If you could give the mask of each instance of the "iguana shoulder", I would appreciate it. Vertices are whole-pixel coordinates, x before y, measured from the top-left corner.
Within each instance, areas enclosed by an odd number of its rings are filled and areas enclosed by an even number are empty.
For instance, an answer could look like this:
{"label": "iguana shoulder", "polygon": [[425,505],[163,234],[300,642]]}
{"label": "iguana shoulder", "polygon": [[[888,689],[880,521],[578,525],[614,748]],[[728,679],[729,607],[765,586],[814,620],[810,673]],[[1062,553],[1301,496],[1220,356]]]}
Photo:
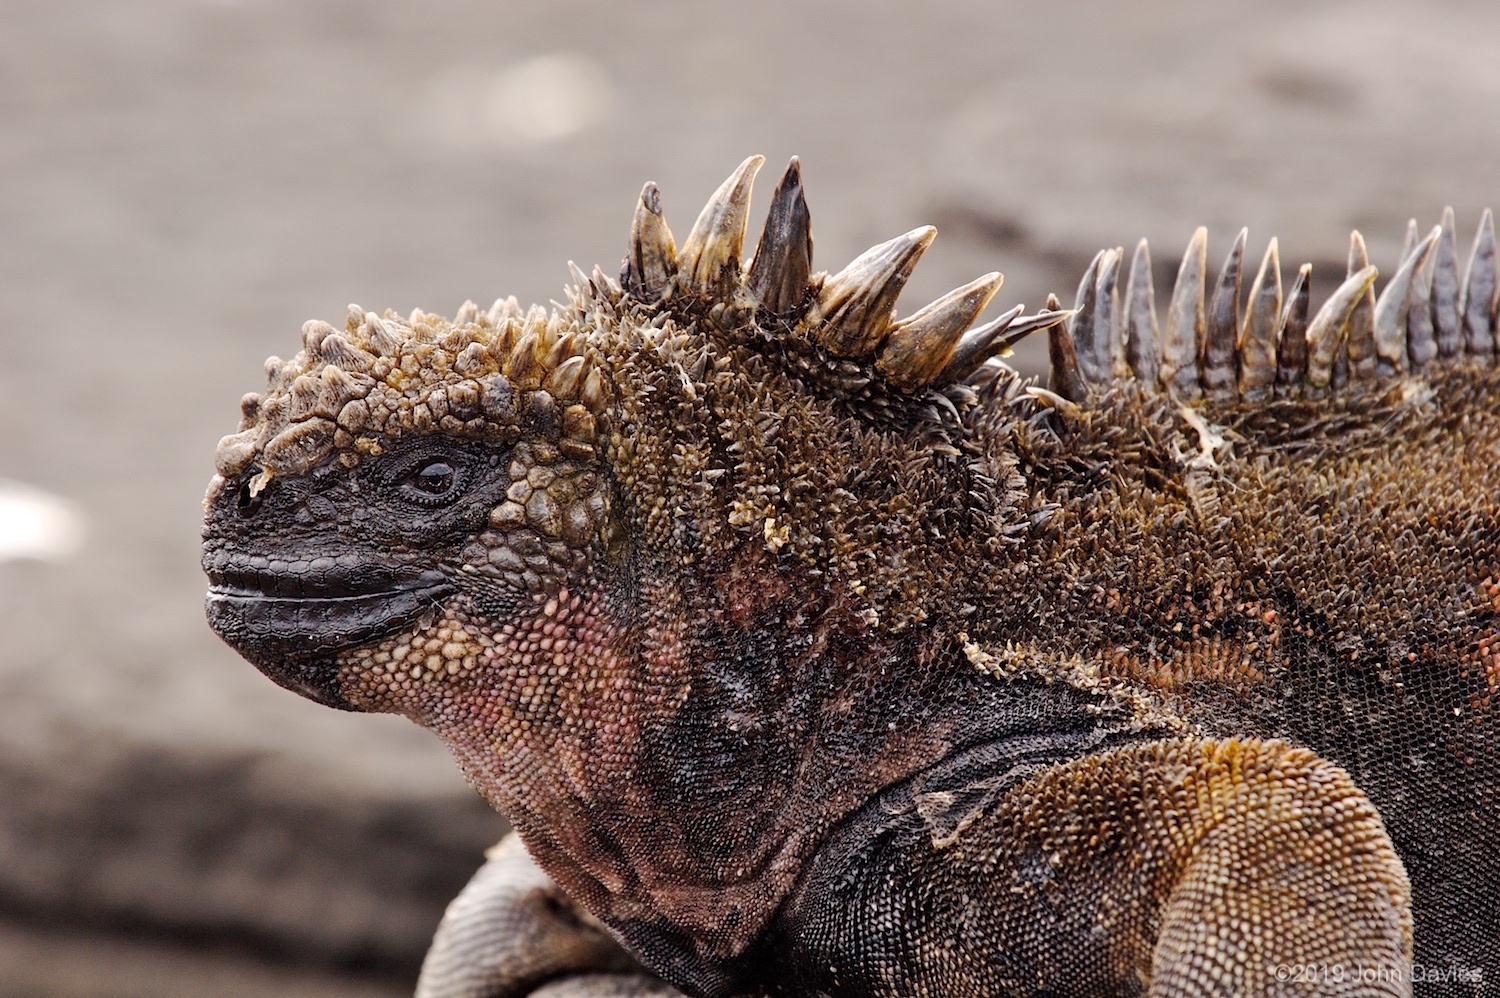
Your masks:
{"label": "iguana shoulder", "polygon": [[[1190,244],[1161,324],[1142,243],[1123,279],[1123,252],[1101,252],[1081,282],[1076,306],[975,322],[1001,283],[988,274],[901,319],[893,310],[933,231],[929,227],[876,246],[834,275],[813,272],[810,220],[795,160],[775,194],[754,258],[744,261],[752,157],[712,197],[680,248],[652,184],[642,191],[620,280],[576,271],[567,304],[524,312],[512,298],[452,318],[352,310],[343,330],[310,322],[292,361],[269,362],[266,392],[245,397],[238,433],[224,439],[204,528],[214,628],[279,683],[330,705],[404,713],[437,731],[553,879],[668,978],[704,994],[787,971],[757,947],[784,935],[814,859],[874,805],[937,766],[978,751],[992,768],[975,808],[916,812],[930,826],[1002,848],[1024,798],[1054,801],[1080,772],[1239,772],[1242,758],[1273,761],[1204,801],[1300,795],[1307,806],[1283,834],[1343,814],[1361,858],[1318,863],[1386,885],[1380,946],[1401,947],[1405,878],[1382,851],[1386,829],[1405,863],[1417,908],[1418,960],[1494,968],[1500,928],[1484,895],[1496,884],[1495,271],[1489,215],[1461,283],[1450,220],[1420,241],[1414,233],[1394,278],[1376,295],[1357,233],[1347,278],[1315,313],[1309,267],[1283,295],[1276,243],[1243,293],[1243,234],[1210,289],[1201,230]],[[1018,337],[1045,329],[1052,359],[1047,387],[1029,383],[997,359]],[[1098,802],[1149,799],[1125,779],[1098,783]],[[1497,928],[1475,940],[1454,935],[1465,925]]]}

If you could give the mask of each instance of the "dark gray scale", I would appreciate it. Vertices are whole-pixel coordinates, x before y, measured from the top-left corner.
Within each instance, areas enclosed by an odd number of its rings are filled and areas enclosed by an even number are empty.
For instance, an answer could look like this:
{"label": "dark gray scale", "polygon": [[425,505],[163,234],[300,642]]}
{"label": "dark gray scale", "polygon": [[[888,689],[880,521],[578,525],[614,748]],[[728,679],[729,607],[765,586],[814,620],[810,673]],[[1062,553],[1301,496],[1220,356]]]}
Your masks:
{"label": "dark gray scale", "polygon": [[1470,355],[1488,357],[1495,353],[1494,321],[1497,286],[1495,230],[1492,212],[1487,208],[1481,219],[1466,270],[1459,305],[1465,348]]}
{"label": "dark gray scale", "polygon": [[1348,331],[1346,325],[1336,340],[1335,355],[1333,359],[1329,383],[1326,389],[1335,393],[1343,389],[1349,382],[1349,365],[1347,337],[1343,334]]}
{"label": "dark gray scale", "polygon": [[[1060,323],[1049,328],[1049,370],[1048,389],[1071,401],[1083,401],[1087,392],[1086,383],[1081,372],[1074,341],[1067,325]],[[1049,295],[1047,306],[1049,311],[1060,311],[1060,302],[1055,295]]]}
{"label": "dark gray scale", "polygon": [[1237,344],[1241,322],[1240,294],[1244,251],[1249,230],[1241,228],[1221,268],[1212,298],[1206,311],[1202,351],[1200,363],[1200,382],[1207,397],[1216,400],[1233,399],[1237,393]]}
{"label": "dark gray scale", "polygon": [[1107,380],[1129,376],[1125,357],[1123,318],[1121,311],[1122,304],[1119,285],[1120,268],[1123,257],[1123,247],[1116,247],[1107,253],[1100,266],[1096,288],[1097,315],[1095,323],[1095,337],[1102,346],[1107,365]]}
{"label": "dark gray scale", "polygon": [[[1357,385],[1369,385],[1376,379],[1377,367],[1374,327],[1375,295],[1372,282],[1356,300],[1347,320],[1343,340],[1345,346],[1340,354],[1347,354],[1349,381]],[[1347,275],[1352,276],[1370,266],[1366,244],[1361,234],[1356,230],[1351,233]],[[1335,378],[1335,388],[1340,385]]]}
{"label": "dark gray scale", "polygon": [[1068,330],[1073,342],[1081,374],[1086,383],[1106,384],[1124,370],[1123,332],[1121,328],[1118,280],[1121,249],[1103,249],[1094,257],[1080,282],[1073,315]]}
{"label": "dark gray scale", "polygon": [[790,312],[803,303],[812,271],[813,242],[810,224],[810,214],[802,188],[799,159],[793,156],[773,196],[761,238],[748,271],[748,288],[761,308],[778,315]]}
{"label": "dark gray scale", "polygon": [[1249,293],[1247,310],[1238,345],[1239,363],[1239,394],[1246,402],[1262,399],[1269,395],[1276,379],[1277,365],[1277,338],[1283,315],[1278,241],[1272,237]]}
{"label": "dark gray scale", "polygon": [[1309,320],[1311,264],[1304,264],[1300,268],[1291,290],[1287,296],[1278,334],[1276,383],[1278,398],[1299,398],[1306,379],[1308,352],[1306,334]]}
{"label": "dark gray scale", "polygon": [[1128,366],[1135,377],[1147,385],[1154,387],[1158,383],[1160,339],[1155,306],[1155,298],[1148,243],[1142,238],[1134,251],[1125,298],[1125,346]]}
{"label": "dark gray scale", "polygon": [[1461,351],[1462,343],[1459,309],[1459,284],[1457,268],[1453,209],[1447,206],[1442,213],[1441,233],[1435,255],[1432,285],[1432,316],[1439,357],[1448,358],[1455,356]]}
{"label": "dark gray scale", "polygon": [[1075,313],[1068,326],[1068,334],[1072,341],[1080,374],[1086,382],[1099,383],[1105,380],[1109,370],[1104,336],[1097,334],[1095,329],[1098,280],[1101,266],[1110,251],[1101,249],[1093,258],[1080,281],[1075,300]]}
{"label": "dark gray scale", "polygon": [[1168,308],[1166,323],[1162,338],[1159,378],[1164,387],[1185,399],[1195,399],[1202,395],[1197,367],[1204,335],[1205,312],[1204,299],[1206,272],[1206,228],[1200,227],[1194,233],[1181,264]]}
{"label": "dark gray scale", "polygon": [[[1409,306],[1406,323],[1408,357],[1412,370],[1419,371],[1438,355],[1433,322],[1433,278],[1436,250],[1441,234],[1441,225],[1433,229],[1431,245],[1414,272],[1409,295]],[[1414,245],[1417,226],[1414,218],[1408,225],[1409,243]],[[1409,246],[1403,256],[1409,257],[1413,246]]]}

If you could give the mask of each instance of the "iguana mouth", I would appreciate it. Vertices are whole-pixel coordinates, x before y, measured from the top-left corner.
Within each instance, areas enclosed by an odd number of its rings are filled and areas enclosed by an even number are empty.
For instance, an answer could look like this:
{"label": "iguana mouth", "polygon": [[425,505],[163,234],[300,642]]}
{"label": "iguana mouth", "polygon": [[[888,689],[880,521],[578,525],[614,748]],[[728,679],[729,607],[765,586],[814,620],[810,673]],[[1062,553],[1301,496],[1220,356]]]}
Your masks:
{"label": "iguana mouth", "polygon": [[208,621],[217,633],[277,684],[328,705],[344,706],[337,689],[336,653],[363,645],[414,625],[457,588],[442,572],[389,566],[346,557],[287,562],[252,555],[205,566],[211,584],[205,601]]}

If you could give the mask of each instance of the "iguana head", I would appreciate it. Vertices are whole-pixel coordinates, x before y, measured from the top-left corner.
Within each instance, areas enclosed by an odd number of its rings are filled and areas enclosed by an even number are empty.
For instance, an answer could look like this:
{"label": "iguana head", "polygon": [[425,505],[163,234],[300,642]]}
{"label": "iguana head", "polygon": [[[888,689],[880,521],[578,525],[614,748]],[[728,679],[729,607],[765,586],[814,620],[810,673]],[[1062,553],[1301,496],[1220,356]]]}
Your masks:
{"label": "iguana head", "polygon": [[992,273],[899,320],[894,301],[935,232],[923,227],[873,248],[835,275],[814,274],[808,212],[795,159],[777,190],[754,258],[741,265],[754,156],[725,181],[678,248],[650,184],[637,205],[621,281],[576,271],[566,304],[524,311],[510,298],[485,311],[467,303],[453,319],[351,310],[343,330],[310,321],[294,359],[268,361],[268,389],[244,398],[239,430],[221,441],[206,502],[203,564],[211,580],[207,614],[216,631],[276,682],[329,706],[405,714],[442,734],[476,783],[521,831],[552,874],[598,913],[608,909],[617,928],[644,904],[726,952],[763,924],[822,828],[879,787],[944,750],[956,719],[927,723],[919,714],[963,698],[918,695],[921,685],[969,682],[976,673],[941,663],[973,609],[942,587],[1027,528],[1029,512],[1006,435],[1020,381],[987,361],[1025,333],[1060,323],[1067,311],[1022,317],[1020,308],[970,329],[1001,281]]}
{"label": "iguana head", "polygon": [[601,419],[607,418],[604,382],[561,315],[521,311],[511,299],[484,313],[467,305],[453,321],[416,312],[408,321],[353,309],[343,332],[317,321],[303,326],[303,350],[290,361],[268,361],[268,392],[244,397],[240,431],[220,442],[207,505],[204,564],[212,582],[207,611],[215,629],[277,682],[327,704],[405,710],[402,695],[479,668],[478,649],[455,637],[453,614],[468,611],[496,621],[515,621],[536,598],[554,597],[609,548],[612,538],[600,449]]}
{"label": "iguana head", "polygon": [[[901,320],[894,318],[895,299],[935,230],[920,228],[870,250],[834,277],[812,273],[808,214],[795,159],[778,189],[755,258],[743,268],[740,260],[756,156],[741,166],[712,198],[680,250],[666,227],[655,186],[647,184],[637,208],[621,282],[577,272],[567,305],[523,311],[512,297],[485,311],[467,303],[452,320],[417,311],[407,318],[352,308],[343,330],[314,320],[303,327],[303,350],[290,360],[269,359],[267,391],[244,397],[239,430],[221,441],[206,504],[204,566],[212,582],[207,613],[215,630],[278,683],[330,705],[423,715],[451,700],[454,689],[498,670],[585,669],[614,645],[610,629],[638,625],[639,564],[679,568],[750,549],[846,591],[866,620],[923,613],[893,581],[872,592],[882,572],[868,534],[941,536],[1005,514],[1004,459],[978,453],[964,419],[978,397],[966,379],[1021,334],[1061,320],[1065,312],[1019,319],[1019,308],[978,329],[969,328],[1001,283],[991,273]],[[961,509],[942,499],[971,492]],[[575,645],[547,640],[561,628]]]}

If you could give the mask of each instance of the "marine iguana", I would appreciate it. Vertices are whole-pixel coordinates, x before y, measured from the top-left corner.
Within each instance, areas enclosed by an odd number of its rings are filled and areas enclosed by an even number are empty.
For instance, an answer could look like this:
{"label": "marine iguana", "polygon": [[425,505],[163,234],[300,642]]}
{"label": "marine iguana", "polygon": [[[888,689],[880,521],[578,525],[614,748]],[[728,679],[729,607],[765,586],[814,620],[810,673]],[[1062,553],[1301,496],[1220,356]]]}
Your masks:
{"label": "marine iguana", "polygon": [[[1357,232],[1343,282],[1316,313],[1308,265],[1284,293],[1275,240],[1245,293],[1243,231],[1210,288],[1202,229],[1193,236],[1159,326],[1147,246],[1100,252],[1082,279],[1075,309],[1013,310],[975,326],[1002,279],[992,272],[899,319],[894,303],[935,230],[923,226],[871,249],[834,275],[813,272],[809,214],[796,159],[777,188],[753,258],[743,253],[754,156],[716,191],[679,247],[649,183],[637,204],[621,278],[574,269],[567,304],[523,310],[513,298],[446,317],[351,310],[343,330],[309,321],[297,356],[267,361],[268,388],[242,399],[240,429],[219,443],[203,533],[211,626],[276,683],[335,708],[401,713],[434,730],[526,845],[497,859],[511,871],[455,907],[423,986],[429,994],[521,994],[555,974],[609,965],[607,932],[664,981],[693,995],[1048,994],[1493,993],[1500,985],[1500,772],[1494,704],[1500,693],[1500,409],[1493,218],[1486,212],[1462,281],[1451,214],[1421,239],[1413,222],[1400,266],[1381,294]],[[1021,378],[998,357],[1025,333],[1049,336],[1047,386]],[[467,982],[452,974],[487,944],[498,956]],[[575,993],[610,993],[610,978],[577,978]]]}

